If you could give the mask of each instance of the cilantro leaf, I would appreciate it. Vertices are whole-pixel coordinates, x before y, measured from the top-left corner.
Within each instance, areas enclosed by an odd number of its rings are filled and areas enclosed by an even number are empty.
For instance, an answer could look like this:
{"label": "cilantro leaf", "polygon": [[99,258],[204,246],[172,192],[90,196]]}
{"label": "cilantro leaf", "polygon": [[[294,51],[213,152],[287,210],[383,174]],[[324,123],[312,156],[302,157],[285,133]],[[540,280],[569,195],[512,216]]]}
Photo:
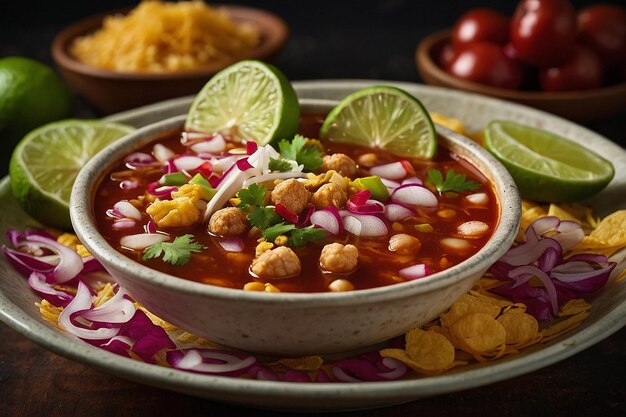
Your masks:
{"label": "cilantro leaf", "polygon": [[190,234],[177,237],[173,242],[161,242],[151,245],[144,249],[142,259],[145,260],[156,258],[160,258],[163,253],[163,261],[168,262],[174,265],[179,266],[186,264],[190,259],[192,253],[199,253],[206,249],[206,247],[199,243],[193,242],[194,236]]}
{"label": "cilantro leaf", "polygon": [[284,172],[291,171],[292,167],[292,166],[289,162],[285,161],[287,160],[270,158],[269,167],[270,170],[273,171]]}
{"label": "cilantro leaf", "polygon": [[327,232],[323,229],[311,225],[311,226],[305,228],[297,229],[292,230],[290,235],[289,242],[292,246],[296,247],[300,247],[305,245],[310,242],[317,240],[323,239],[327,237]]}
{"label": "cilantro leaf", "polygon": [[281,140],[279,144],[279,148],[281,156],[286,159],[294,160],[299,164],[304,165],[304,169],[308,171],[314,171],[320,168],[323,164],[322,153],[320,149],[314,146],[306,146],[307,140],[306,138],[300,135],[296,135],[291,142],[285,139]]}
{"label": "cilantro leaf", "polygon": [[252,225],[261,228],[266,228],[282,221],[282,218],[277,214],[273,208],[269,207],[256,207],[253,211],[248,214],[247,219]]}
{"label": "cilantro leaf", "polygon": [[237,197],[241,200],[237,207],[243,210],[246,210],[252,206],[260,207],[264,205],[265,195],[266,197],[267,189],[263,185],[259,186],[258,184],[253,184],[246,188],[242,189],[237,193]]}
{"label": "cilantro leaf", "polygon": [[481,187],[479,183],[472,181],[466,181],[466,174],[457,174],[452,170],[448,170],[446,173],[445,181],[442,174],[439,170],[432,169],[428,171],[428,179],[436,186],[437,190],[441,193],[448,191],[455,191],[459,192],[475,190]]}
{"label": "cilantro leaf", "polygon": [[262,236],[269,242],[274,242],[278,236],[285,234],[295,229],[297,227],[292,224],[286,224],[282,222],[266,229],[262,232]]}

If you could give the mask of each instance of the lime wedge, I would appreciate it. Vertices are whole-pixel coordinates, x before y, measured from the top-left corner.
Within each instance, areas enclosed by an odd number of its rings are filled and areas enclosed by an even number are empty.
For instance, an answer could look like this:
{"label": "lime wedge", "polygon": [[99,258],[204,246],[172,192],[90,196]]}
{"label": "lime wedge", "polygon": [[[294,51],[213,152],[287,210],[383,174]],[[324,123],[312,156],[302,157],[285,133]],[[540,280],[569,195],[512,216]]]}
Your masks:
{"label": "lime wedge", "polygon": [[421,103],[414,97],[398,88],[387,86],[375,86],[360,90],[350,95],[340,102],[327,116],[320,130],[320,137],[331,141],[344,142],[384,149],[399,156],[429,159],[435,155],[437,142],[435,129],[429,114]]}
{"label": "lime wedge", "polygon": [[590,197],[604,188],[614,176],[614,169],[612,164],[592,151],[572,141],[547,131],[508,121],[494,120],[485,127],[485,146],[509,170],[520,190],[522,197],[532,200],[546,202],[568,202],[581,200]]}
{"label": "lime wedge", "polygon": [[109,144],[132,131],[132,127],[118,124],[79,120],[66,120],[48,124],[31,132],[24,137],[13,152],[9,169],[13,194],[24,210],[37,220],[47,225],[67,229],[72,229],[69,214],[69,202],[72,186],[79,171],[89,159]]}
{"label": "lime wedge", "polygon": [[283,138],[291,139],[297,131],[300,111],[296,94],[285,75],[273,66],[262,62],[248,60],[234,64],[213,76],[195,98],[187,117],[185,129],[192,131],[211,133],[220,133],[234,140],[253,140],[262,145],[274,143]]}

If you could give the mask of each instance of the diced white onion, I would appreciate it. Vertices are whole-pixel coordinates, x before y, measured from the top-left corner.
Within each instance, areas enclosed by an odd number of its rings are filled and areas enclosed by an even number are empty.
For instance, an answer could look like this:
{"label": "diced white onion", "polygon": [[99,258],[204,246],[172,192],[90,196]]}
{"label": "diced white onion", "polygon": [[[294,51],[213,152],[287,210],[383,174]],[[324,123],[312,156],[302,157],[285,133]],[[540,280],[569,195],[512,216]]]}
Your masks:
{"label": "diced white onion", "polygon": [[129,201],[124,200],[117,202],[114,206],[114,210],[117,210],[124,218],[136,220],[141,220],[142,216],[141,212],[133,205]]}
{"label": "diced white onion", "polygon": [[203,159],[196,156],[192,156],[186,155],[188,156],[183,156],[176,159],[174,161],[176,168],[182,171],[192,171],[196,169],[201,165],[207,161]]}
{"label": "diced white onion", "polygon": [[489,198],[487,194],[482,192],[480,193],[476,193],[468,195],[465,197],[467,201],[473,205],[482,206],[487,205],[488,201],[489,203]]}
{"label": "diced white onion", "polygon": [[154,156],[159,162],[163,163],[175,157],[175,153],[173,151],[161,144],[155,144],[153,147],[153,152]]}
{"label": "diced white onion", "polygon": [[196,143],[191,146],[191,150],[197,153],[220,153],[224,151],[226,147],[226,141],[222,135],[215,135],[212,139]]}
{"label": "diced white onion", "polygon": [[168,240],[169,240],[169,236],[159,233],[141,233],[137,234],[125,236],[120,239],[120,245],[126,248],[134,250],[142,250],[151,245]]}

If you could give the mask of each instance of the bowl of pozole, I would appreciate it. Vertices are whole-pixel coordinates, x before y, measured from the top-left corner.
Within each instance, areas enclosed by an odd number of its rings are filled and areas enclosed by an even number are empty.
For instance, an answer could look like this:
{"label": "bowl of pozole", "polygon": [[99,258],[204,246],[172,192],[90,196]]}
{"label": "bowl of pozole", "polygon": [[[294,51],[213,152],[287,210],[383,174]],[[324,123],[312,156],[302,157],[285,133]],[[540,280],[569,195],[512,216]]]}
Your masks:
{"label": "bowl of pozole", "polygon": [[[517,231],[520,208],[519,194],[507,171],[478,144],[438,125],[436,157],[428,161],[399,157],[381,149],[317,139],[324,117],[338,103],[320,100],[301,100],[299,135],[291,142],[274,147],[234,141],[220,134],[209,136],[183,131],[185,115],[149,125],[116,142],[91,160],[79,175],[72,194],[71,213],[73,225],[82,242],[131,296],[157,316],[187,331],[220,344],[250,351],[280,355],[305,355],[348,351],[385,341],[436,317],[464,293],[510,246]],[[290,153],[312,157],[300,164],[284,157]]]}

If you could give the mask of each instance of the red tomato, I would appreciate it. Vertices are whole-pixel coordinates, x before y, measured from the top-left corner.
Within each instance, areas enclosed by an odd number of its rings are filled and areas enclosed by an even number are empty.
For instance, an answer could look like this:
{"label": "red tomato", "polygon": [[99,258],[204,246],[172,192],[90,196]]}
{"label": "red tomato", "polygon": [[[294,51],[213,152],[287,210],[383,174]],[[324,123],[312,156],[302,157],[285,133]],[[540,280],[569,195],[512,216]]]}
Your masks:
{"label": "red tomato", "polygon": [[511,43],[509,43],[504,46],[503,50],[504,54],[518,65],[521,71],[522,75],[522,84],[520,89],[527,90],[539,90],[538,73],[537,68],[520,61],[519,57],[517,52]]}
{"label": "red tomato", "polygon": [[566,0],[522,0],[516,8],[511,25],[511,41],[517,52],[520,59],[532,65],[543,67],[558,65],[567,59],[573,48],[576,36],[576,13],[571,4]]}
{"label": "red tomato", "polygon": [[469,11],[462,15],[454,26],[452,34],[452,40],[455,47],[459,47],[460,45],[475,42],[491,42],[503,45],[508,42],[509,36],[509,19],[504,15],[493,9],[487,8],[477,8]]}
{"label": "red tomato", "polygon": [[581,43],[587,46],[597,53],[604,65],[609,68],[617,67],[626,63],[626,9],[614,5],[604,4],[600,4],[587,7],[581,10],[578,15],[579,37]]}
{"label": "red tomato", "polygon": [[456,52],[452,60],[446,69],[447,72],[459,78],[487,85],[510,89],[518,89],[522,80],[522,74],[518,64],[506,56],[502,49],[499,45],[491,43],[479,42],[466,45],[462,50]]}
{"label": "red tomato", "polygon": [[576,45],[573,53],[568,60],[559,66],[542,69],[539,74],[541,87],[543,91],[573,91],[593,89],[601,87],[602,81],[603,69],[600,60],[594,52],[584,46]]}

